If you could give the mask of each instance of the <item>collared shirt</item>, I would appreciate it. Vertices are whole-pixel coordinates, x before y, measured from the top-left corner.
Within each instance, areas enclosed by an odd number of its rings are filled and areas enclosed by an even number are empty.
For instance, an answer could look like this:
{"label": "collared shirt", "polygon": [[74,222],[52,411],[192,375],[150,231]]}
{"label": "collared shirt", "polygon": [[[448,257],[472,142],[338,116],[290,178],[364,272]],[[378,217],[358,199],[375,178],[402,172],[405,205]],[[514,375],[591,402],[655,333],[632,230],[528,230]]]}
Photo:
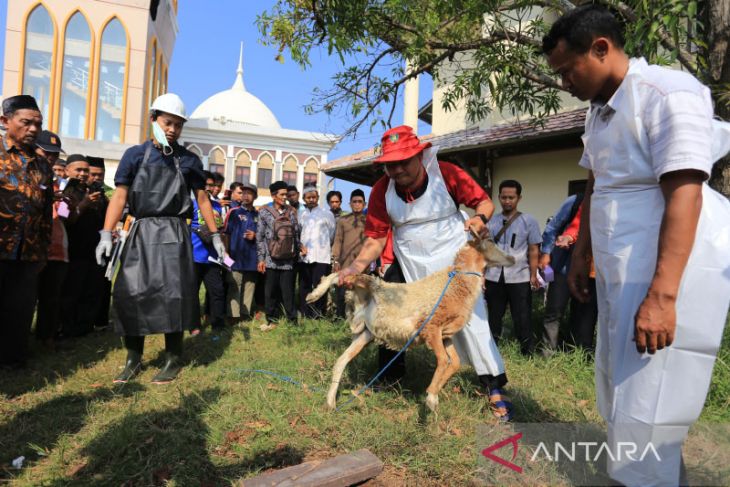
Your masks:
{"label": "collared shirt", "polygon": [[226,215],[225,232],[229,239],[229,247],[230,257],[235,261],[231,269],[235,271],[255,271],[257,268],[257,250],[256,239],[249,240],[244,237],[245,232],[249,230],[257,233],[257,227],[259,215],[257,210],[252,207],[249,209],[244,206],[239,206],[230,210]]}
{"label": "collared shirt", "polygon": [[45,159],[32,153],[27,153],[21,148],[10,143],[7,137],[3,137],[0,149],[0,260],[46,261],[48,252],[48,248],[51,238],[53,191],[51,166]]}
{"label": "collared shirt", "polygon": [[[480,187],[478,183],[462,169],[453,164],[439,161],[439,167],[446,187],[456,206],[463,205],[473,209],[489,198],[484,189]],[[378,239],[387,237],[391,224],[385,202],[385,196],[390,180],[388,176],[383,176],[374,185],[369,198],[365,233],[367,237]],[[422,186],[414,191],[407,193],[400,191],[396,186],[396,193],[404,202],[412,201],[424,194],[428,184],[428,178],[426,178]]]}
{"label": "collared shirt", "polygon": [[[593,102],[586,119],[586,132],[584,138],[600,132],[628,127],[642,151],[637,151],[627,144],[617,148],[611,159],[616,163],[611,167],[594,167],[593,161],[599,159],[591,153],[590,147],[585,149],[579,165],[593,171],[596,180],[595,189],[616,187],[619,180],[624,188],[631,187],[635,189],[655,184],[664,173],[685,169],[698,169],[709,177],[713,163],[711,155],[712,144],[707,144],[707,136],[712,133],[713,108],[709,89],[687,73],[649,64],[642,58],[631,59],[628,72],[619,87],[607,103]],[[610,123],[617,116],[622,117],[621,123]],[[605,140],[616,140],[609,131]],[[646,164],[632,164],[632,161],[646,161]]]}
{"label": "collared shirt", "polygon": [[174,167],[174,158],[179,157],[180,170],[189,189],[196,190],[205,188],[205,179],[202,162],[196,155],[177,143],[172,144],[174,153],[169,156],[163,154],[161,150],[150,139],[143,143],[132,147],[126,150],[121,159],[114,178],[115,185],[131,186],[139,168],[144,158],[144,154],[148,145],[153,145],[147,164],[164,164],[170,167]]}
{"label": "collared shirt", "polygon": [[[523,213],[516,218],[499,239],[496,244],[502,251],[515,258],[515,264],[507,267],[493,267],[487,268],[486,279],[498,283],[503,270],[505,283],[517,283],[528,282],[530,278],[528,255],[529,245],[541,244],[541,236],[539,226],[535,218],[528,214]],[[494,239],[509,218],[499,213],[488,222],[488,228]]]}
{"label": "collared shirt", "polygon": [[338,262],[342,268],[349,266],[355,259],[359,253],[366,239],[364,232],[366,217],[363,213],[358,214],[350,213],[338,219],[337,222],[332,252],[334,260]]}
{"label": "collared shirt", "polygon": [[307,263],[318,263],[329,264],[331,260],[331,245],[335,234],[336,224],[334,214],[328,209],[317,207],[310,209],[305,206],[299,213],[299,221],[301,229],[301,243],[307,250],[307,254],[301,258],[302,262]]}
{"label": "collared shirt", "polygon": [[[268,247],[268,242],[274,238],[273,230],[274,228],[274,216],[266,207],[262,207],[259,213],[258,230],[256,235],[257,249],[257,256],[258,262],[265,262],[266,268],[281,270],[292,270],[298,258],[284,260],[271,258]],[[294,241],[295,249],[299,249],[300,233],[301,233],[296,210],[286,204],[283,209],[279,210],[272,206],[277,213],[282,214],[288,210],[291,222],[294,228]]]}

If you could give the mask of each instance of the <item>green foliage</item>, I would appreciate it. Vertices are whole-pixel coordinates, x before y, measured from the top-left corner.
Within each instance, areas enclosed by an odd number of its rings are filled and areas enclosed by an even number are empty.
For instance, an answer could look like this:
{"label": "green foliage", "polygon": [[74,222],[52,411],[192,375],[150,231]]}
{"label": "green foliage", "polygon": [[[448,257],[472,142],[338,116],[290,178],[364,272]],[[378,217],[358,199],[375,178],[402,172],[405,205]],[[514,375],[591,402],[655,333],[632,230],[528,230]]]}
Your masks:
{"label": "green foliage", "polygon": [[[338,58],[343,68],[333,77],[331,86],[317,90],[307,110],[349,115],[352,125],[347,134],[353,134],[369,119],[371,129],[377,125],[389,125],[399,90],[409,77],[422,73],[431,74],[435,84],[447,85],[443,100],[443,109],[452,110],[464,102],[470,120],[477,121],[495,110],[541,118],[560,109],[559,84],[550,71],[541,53],[541,40],[555,18],[575,5],[567,0],[278,0],[274,7],[260,15],[257,21],[265,44],[277,46],[280,54],[286,51],[293,61],[305,68],[312,67],[311,53],[322,49]],[[661,64],[679,63],[705,81],[707,66],[703,26],[698,20],[698,2],[694,0],[608,0],[601,2],[613,8],[626,23],[627,51]],[[406,62],[412,69],[405,71]]]}

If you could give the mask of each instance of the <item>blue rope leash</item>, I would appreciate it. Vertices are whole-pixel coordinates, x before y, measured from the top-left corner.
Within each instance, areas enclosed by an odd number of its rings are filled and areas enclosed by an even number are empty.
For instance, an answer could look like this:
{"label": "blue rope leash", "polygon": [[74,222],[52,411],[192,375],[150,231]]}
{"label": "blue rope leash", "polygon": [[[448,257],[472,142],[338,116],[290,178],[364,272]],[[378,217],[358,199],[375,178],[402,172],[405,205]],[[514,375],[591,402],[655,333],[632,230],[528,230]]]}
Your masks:
{"label": "blue rope leash", "polygon": [[458,274],[467,274],[471,275],[482,276],[482,273],[471,272],[453,271],[453,270],[448,273],[449,278],[437,301],[429,314],[417,331],[413,334],[402,348],[368,383],[344,403],[337,407],[335,411],[339,412],[343,408],[349,404],[373,385],[381,376],[394,362],[397,358],[405,352],[405,351],[419,335],[428,322],[430,321],[441,302],[453,278]]}
{"label": "blue rope leash", "polygon": [[[481,277],[482,274],[475,272],[449,271],[449,278],[437,301],[428,316],[419,328],[409,339],[399,352],[363,387],[348,400],[336,408],[337,413],[371,387],[394,362],[412,343],[419,335],[428,322],[430,321],[441,302],[453,278],[458,274],[462,274],[473,275]],[[292,384],[307,388],[315,392],[323,390],[318,388],[304,384],[295,380],[290,377],[267,370],[261,369],[246,369],[238,368],[232,370],[242,373],[257,373],[267,375]]]}

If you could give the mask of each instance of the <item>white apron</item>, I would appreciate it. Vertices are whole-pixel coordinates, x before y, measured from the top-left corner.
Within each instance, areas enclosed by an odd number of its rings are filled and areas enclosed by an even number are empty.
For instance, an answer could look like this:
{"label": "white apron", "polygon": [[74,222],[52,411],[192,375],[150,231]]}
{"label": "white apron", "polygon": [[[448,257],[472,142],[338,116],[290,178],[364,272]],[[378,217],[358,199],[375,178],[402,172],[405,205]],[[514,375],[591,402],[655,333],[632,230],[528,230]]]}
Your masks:
{"label": "white apron", "polygon": [[595,368],[597,402],[600,413],[608,423],[609,442],[636,442],[640,453],[649,440],[657,448],[661,461],[650,453],[639,463],[627,459],[608,462],[608,473],[624,485],[677,485],[681,459],[681,447],[690,426],[700,415],[710,383],[712,370],[721,341],[730,298],[730,202],[703,184],[703,204],[693,248],[681,281],[676,307],[677,324],[674,344],[652,355],[637,353],[634,340],[634,316],[646,294],[655,271],[659,232],[665,206],[663,196],[652,169],[646,139],[638,141],[630,126],[641,121],[633,109],[632,94],[628,93],[608,124],[595,131],[587,131],[584,142],[596,183],[591,200],[590,221],[593,254],[595,263],[599,318]]}
{"label": "white apron", "polygon": [[[446,187],[436,158],[437,148],[433,147],[424,151],[423,162],[428,175],[428,184],[425,193],[414,201],[409,203],[404,202],[396,193],[394,180],[390,181],[385,197],[387,210],[393,226],[393,249],[406,281],[413,282],[452,265],[457,252],[467,241],[462,217]],[[484,299],[477,299],[470,321],[452,340],[462,363],[472,365],[478,375],[498,375],[504,373],[504,364],[490,332]]]}

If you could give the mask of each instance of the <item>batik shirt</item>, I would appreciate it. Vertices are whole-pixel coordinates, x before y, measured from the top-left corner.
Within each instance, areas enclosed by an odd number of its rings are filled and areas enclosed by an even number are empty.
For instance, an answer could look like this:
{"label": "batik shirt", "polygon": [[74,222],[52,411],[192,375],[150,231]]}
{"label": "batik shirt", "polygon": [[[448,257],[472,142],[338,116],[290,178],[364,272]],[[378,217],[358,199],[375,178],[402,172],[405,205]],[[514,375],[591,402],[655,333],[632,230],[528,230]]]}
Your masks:
{"label": "batik shirt", "polygon": [[48,252],[48,248],[51,238],[53,191],[52,179],[53,175],[50,165],[46,160],[15,145],[4,136],[0,145],[0,260],[46,261]]}

